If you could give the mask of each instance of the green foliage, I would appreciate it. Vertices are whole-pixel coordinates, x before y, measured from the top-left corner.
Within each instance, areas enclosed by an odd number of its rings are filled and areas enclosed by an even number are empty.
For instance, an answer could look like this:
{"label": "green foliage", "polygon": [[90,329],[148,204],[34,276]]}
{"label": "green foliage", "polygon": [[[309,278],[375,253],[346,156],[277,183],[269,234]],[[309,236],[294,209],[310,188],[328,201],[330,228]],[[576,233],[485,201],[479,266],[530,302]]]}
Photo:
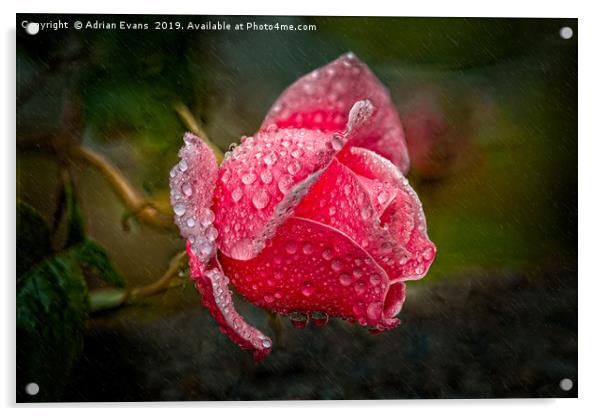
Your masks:
{"label": "green foliage", "polygon": [[117,271],[105,250],[99,243],[90,239],[87,239],[70,250],[79,264],[92,272],[99,278],[111,285],[121,287],[125,287],[125,281],[122,275]]}
{"label": "green foliage", "polygon": [[[98,243],[85,237],[84,223],[71,181],[67,181],[63,191],[64,207],[66,212],[68,233],[64,251],[53,254],[50,242],[50,230],[40,214],[32,207],[22,202],[17,203],[17,340],[18,344],[17,359],[17,397],[19,401],[48,401],[59,400],[72,368],[82,350],[84,333],[90,305],[87,287],[82,270],[89,271],[109,284],[121,287],[125,286],[124,279],[114,266],[104,248]],[[25,396],[24,386],[35,381],[40,387],[40,392],[35,396]],[[117,291],[123,295],[123,289],[106,289]]]}
{"label": "green foliage", "polygon": [[[49,257],[30,270],[20,281],[17,286],[16,318],[17,326],[17,390],[18,400],[50,401],[59,399],[66,380],[83,347],[83,334],[88,316],[88,297],[86,285],[76,260],[71,254],[67,253]],[[39,395],[23,398],[23,389],[26,384],[35,381],[40,387]]]}
{"label": "green foliage", "polygon": [[49,228],[44,219],[37,213],[33,207],[21,201],[18,201],[16,210],[17,218],[17,234],[16,238],[17,262],[17,278],[19,278],[36,263],[52,252],[50,238],[50,233]]}

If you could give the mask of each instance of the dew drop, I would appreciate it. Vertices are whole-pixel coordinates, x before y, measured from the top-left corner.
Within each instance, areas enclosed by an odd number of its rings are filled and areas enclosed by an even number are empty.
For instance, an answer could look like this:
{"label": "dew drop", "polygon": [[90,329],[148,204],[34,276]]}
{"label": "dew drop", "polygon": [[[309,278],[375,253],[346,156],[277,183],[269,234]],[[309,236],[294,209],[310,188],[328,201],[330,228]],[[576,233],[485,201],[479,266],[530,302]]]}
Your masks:
{"label": "dew drop", "polygon": [[342,149],[343,145],[343,141],[341,137],[337,134],[334,134],[331,140],[331,145],[333,149],[333,150],[338,151]]}
{"label": "dew drop", "polygon": [[265,294],[264,297],[264,301],[267,303],[272,303],[274,300],[274,296],[271,294]]}
{"label": "dew drop", "polygon": [[295,175],[297,173],[301,170],[301,164],[299,161],[295,160],[294,160],[287,166],[287,170],[291,175]]}
{"label": "dew drop", "polygon": [[297,148],[299,149],[296,149],[291,152],[291,156],[296,159],[300,158],[303,154],[304,152],[301,148]]}
{"label": "dew drop", "polygon": [[315,289],[311,282],[307,281],[304,281],[302,285],[302,289],[301,291],[304,296],[308,297],[312,295],[314,293]]}
{"label": "dew drop", "polygon": [[263,159],[265,163],[269,166],[275,164],[278,158],[278,157],[275,152],[272,151],[265,155]]}
{"label": "dew drop", "polygon": [[366,288],[365,287],[365,283],[361,281],[359,281],[354,285],[354,289],[357,295],[360,295],[364,293]]}
{"label": "dew drop", "polygon": [[330,207],[328,212],[330,216],[334,216],[336,213],[336,208],[334,207]]}
{"label": "dew drop", "polygon": [[293,183],[293,179],[290,175],[285,175],[280,178],[280,179],[278,183],[278,187],[280,191],[284,194],[286,194],[290,188],[291,188]]}
{"label": "dew drop", "polygon": [[205,234],[208,240],[210,241],[214,241],[216,240],[218,236],[218,232],[215,227],[212,226],[208,228]]}
{"label": "dew drop", "polygon": [[293,312],[289,317],[290,320],[293,327],[298,328],[302,328],[306,327],[308,322],[308,318],[307,315],[299,312]]}
{"label": "dew drop", "polygon": [[379,274],[374,274],[372,275],[371,275],[369,280],[370,280],[371,285],[375,286],[379,284],[381,280],[381,276],[377,275]]}
{"label": "dew drop", "polygon": [[221,178],[221,182],[225,184],[226,183],[230,180],[231,174],[230,170],[228,169],[224,169]]}
{"label": "dew drop", "polygon": [[291,240],[287,242],[285,246],[285,251],[289,254],[295,254],[297,250],[297,243],[294,241]]}
{"label": "dew drop", "polygon": [[269,195],[265,189],[259,189],[253,194],[252,201],[253,205],[258,209],[262,209],[266,207],[268,205],[269,199]]}
{"label": "dew drop", "polygon": [[429,246],[425,248],[422,253],[422,257],[427,261],[431,260],[433,257],[433,251],[432,247]]}
{"label": "dew drop", "polygon": [[264,338],[262,341],[262,346],[267,349],[268,347],[269,349],[272,345],[272,344],[271,340]]}
{"label": "dew drop", "polygon": [[341,285],[345,286],[349,286],[352,282],[352,279],[350,275],[346,273],[341,273],[339,277],[339,281]]}
{"label": "dew drop", "polygon": [[185,196],[189,197],[192,195],[193,191],[191,186],[188,182],[184,182],[182,186],[182,192],[183,192]]}
{"label": "dew drop", "polygon": [[391,252],[393,247],[391,243],[389,242],[385,242],[381,244],[381,249],[383,253],[389,253]]}
{"label": "dew drop", "polygon": [[372,320],[379,320],[382,309],[382,304],[379,302],[373,302],[368,305],[367,310],[367,317]]}
{"label": "dew drop", "polygon": [[272,182],[273,178],[272,172],[271,171],[266,169],[260,174],[261,181],[266,184],[268,184]]}
{"label": "dew drop", "polygon": [[186,222],[187,226],[191,228],[194,227],[195,223],[195,222],[194,218],[190,217],[191,218],[188,218]]}
{"label": "dew drop", "polygon": [[362,207],[360,212],[362,220],[368,220],[366,219],[370,218],[371,214],[370,208],[366,205]]}
{"label": "dew drop", "polygon": [[311,244],[309,243],[307,243],[303,245],[302,250],[304,254],[308,255],[312,253],[313,252],[313,248]]}
{"label": "dew drop", "polygon": [[328,321],[329,317],[327,313],[319,311],[313,311],[311,315],[311,319],[314,325],[318,326],[319,327],[326,325]]}
{"label": "dew drop", "polygon": [[322,252],[322,257],[325,258],[323,259],[328,261],[331,260],[334,256],[334,255],[330,249],[326,249]]}
{"label": "dew drop", "polygon": [[180,203],[176,204],[175,203],[174,210],[175,214],[178,216],[183,216],[186,211],[184,204]]}
{"label": "dew drop", "polygon": [[340,271],[343,267],[341,260],[337,259],[335,259],[335,260],[331,262],[331,268],[336,272]]}
{"label": "dew drop", "polygon": [[387,191],[383,191],[378,194],[377,199],[380,204],[384,204],[387,200],[389,196]]}
{"label": "dew drop", "polygon": [[240,201],[243,195],[243,192],[241,188],[239,186],[232,191],[231,196],[233,201],[236,202]]}
{"label": "dew drop", "polygon": [[257,176],[254,173],[250,172],[245,174],[241,177],[242,184],[249,185],[256,181]]}
{"label": "dew drop", "polygon": [[179,162],[178,167],[181,172],[186,172],[188,168],[188,166],[187,162],[183,159]]}
{"label": "dew drop", "polygon": [[343,190],[344,188],[344,194],[347,196],[349,196],[351,192],[352,188],[350,184],[345,184]]}
{"label": "dew drop", "polygon": [[211,224],[212,224],[215,219],[215,216],[211,209],[205,208],[202,213],[200,217],[200,222],[203,227],[207,227]]}

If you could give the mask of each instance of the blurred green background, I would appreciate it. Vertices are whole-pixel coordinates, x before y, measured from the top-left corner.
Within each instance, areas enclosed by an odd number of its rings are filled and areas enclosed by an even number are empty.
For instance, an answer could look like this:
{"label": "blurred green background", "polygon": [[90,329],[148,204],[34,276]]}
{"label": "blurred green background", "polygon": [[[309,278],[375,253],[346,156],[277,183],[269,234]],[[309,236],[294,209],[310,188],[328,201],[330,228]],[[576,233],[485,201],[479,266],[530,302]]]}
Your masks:
{"label": "blurred green background", "polygon": [[[18,269],[17,300],[17,400],[23,401],[314,399],[508,397],[574,397],[577,393],[577,19],[148,16],[17,15],[17,199],[29,207],[18,210]],[[240,312],[271,335],[278,333],[274,354],[258,365],[223,336],[199,303],[194,286],[185,285],[121,308],[98,313],[89,310],[83,294],[81,319],[68,325],[73,296],[45,293],[41,283],[49,278],[36,264],[68,254],[98,273],[80,273],[88,292],[102,287],[147,285],[160,277],[184,243],[173,230],[159,230],[131,219],[124,231],[122,217],[128,211],[101,174],[86,164],[69,162],[64,146],[85,146],[106,157],[159,208],[167,211],[167,179],[186,127],[173,106],[184,103],[214,142],[224,150],[243,135],[254,133],[277,95],[297,78],[351,50],[366,62],[389,90],[405,127],[412,164],[409,178],[424,204],[430,237],[438,248],[437,258],[426,278],[409,284],[400,328],[377,336],[334,319],[324,328],[293,329],[282,319],[282,328],[263,312],[238,299]],[[316,25],[316,31],[221,31],[153,30],[155,22],[245,22]],[[33,37],[21,29],[21,22],[60,20],[148,22],[149,30],[75,30],[43,31]],[[24,385],[57,370],[58,387],[51,389],[41,383],[38,396],[26,395]],[[99,244],[93,260],[82,261],[80,246],[89,240]],[[569,392],[559,389],[559,380],[570,377],[575,385]],[[41,219],[48,224],[49,236],[36,235],[45,225],[26,226]],[[572,27],[572,39],[560,37],[561,27]],[[49,302],[65,304],[51,318]],[[37,250],[42,253],[31,261],[19,259]],[[35,328],[55,326],[59,329],[40,334]],[[59,362],[59,370],[47,367],[49,361]],[[61,176],[69,164],[70,182]],[[33,249],[42,240],[52,247]],[[76,234],[77,244],[67,244]]]}

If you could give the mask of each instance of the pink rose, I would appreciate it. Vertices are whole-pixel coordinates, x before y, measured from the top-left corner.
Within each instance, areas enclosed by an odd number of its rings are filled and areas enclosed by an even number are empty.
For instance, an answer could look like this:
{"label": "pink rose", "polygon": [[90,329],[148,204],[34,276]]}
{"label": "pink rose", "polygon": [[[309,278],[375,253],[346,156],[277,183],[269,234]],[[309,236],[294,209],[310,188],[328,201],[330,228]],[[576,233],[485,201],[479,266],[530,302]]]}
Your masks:
{"label": "pink rose", "polygon": [[289,315],[298,326],[303,326],[310,316],[317,324],[324,324],[330,315],[371,326],[377,331],[394,327],[405,297],[405,281],[423,278],[435,258],[435,246],[428,238],[421,203],[403,175],[409,163],[401,122],[387,92],[365,64],[352,54],[347,54],[303,77],[290,86],[277,100],[254,137],[245,137],[219,167],[209,146],[190,133],[185,135],[179,163],[170,174],[171,198],[176,221],[187,244],[192,276],[206,306],[224,333],[240,346],[253,351],[257,360],[271,351],[272,340],[245,322],[233,307],[229,283],[249,301],[267,310]]}

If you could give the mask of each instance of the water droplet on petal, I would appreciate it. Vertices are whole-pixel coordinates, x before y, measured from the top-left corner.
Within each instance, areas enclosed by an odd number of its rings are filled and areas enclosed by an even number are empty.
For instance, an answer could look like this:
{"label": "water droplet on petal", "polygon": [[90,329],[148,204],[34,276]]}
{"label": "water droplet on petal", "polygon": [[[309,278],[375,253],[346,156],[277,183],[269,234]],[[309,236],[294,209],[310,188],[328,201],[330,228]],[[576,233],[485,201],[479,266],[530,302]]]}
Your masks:
{"label": "water droplet on petal", "polygon": [[332,259],[334,256],[334,255],[330,249],[325,249],[322,253],[322,257],[326,260],[328,261]]}
{"label": "water droplet on petal", "polygon": [[242,184],[249,185],[255,182],[257,176],[254,173],[250,172],[245,174],[241,177]]}
{"label": "water droplet on petal", "polygon": [[265,294],[264,297],[264,301],[267,303],[272,303],[274,300],[274,296],[270,294]]}
{"label": "water droplet on petal", "polygon": [[330,207],[328,212],[330,216],[334,216],[336,213],[336,209],[334,207]]}
{"label": "water droplet on petal", "polygon": [[190,217],[192,218],[188,218],[186,222],[187,226],[191,228],[194,227],[195,223],[195,222],[194,218]]}
{"label": "water droplet on petal", "polygon": [[285,248],[286,252],[291,255],[296,253],[297,249],[297,243],[294,241],[291,240],[286,243]]}
{"label": "water droplet on petal", "polygon": [[349,286],[352,282],[352,279],[350,275],[346,273],[341,273],[339,277],[339,281],[341,285],[345,286]]}
{"label": "water droplet on petal", "polygon": [[243,192],[241,188],[239,186],[232,191],[231,196],[234,202],[236,202],[240,201],[243,195]]}
{"label": "water droplet on petal", "polygon": [[187,162],[183,159],[179,162],[178,167],[181,172],[185,172],[188,168],[188,166]]}
{"label": "water droplet on petal", "polygon": [[212,226],[208,228],[205,234],[208,240],[210,241],[214,241],[216,240],[218,236],[218,232],[215,227]]}
{"label": "water droplet on petal", "polygon": [[286,194],[293,184],[293,179],[290,175],[285,175],[280,178],[280,179],[278,183],[278,187],[280,191],[284,194]]}
{"label": "water droplet on petal", "polygon": [[182,192],[183,192],[185,196],[191,196],[193,192],[191,185],[187,182],[186,182],[182,184]]}
{"label": "water droplet on petal", "polygon": [[263,183],[268,184],[272,182],[273,178],[272,172],[270,170],[266,169],[267,170],[262,171],[260,175],[261,179]]}
{"label": "water droplet on petal", "polygon": [[265,189],[259,189],[253,194],[252,201],[253,205],[258,209],[262,209],[266,207],[268,205],[269,199],[269,195]]}
{"label": "water droplet on petal", "polygon": [[302,289],[301,291],[304,296],[308,297],[312,295],[314,293],[315,289],[311,282],[307,281],[304,281],[302,285]]}
{"label": "water droplet on petal", "polygon": [[379,284],[381,280],[381,276],[377,274],[374,274],[370,276],[370,281],[371,285],[375,286]]}
{"label": "water droplet on petal", "polygon": [[304,243],[302,250],[304,254],[308,255],[312,253],[313,252],[313,248],[311,244],[310,243],[306,243],[305,245]]}
{"label": "water droplet on petal", "polygon": [[336,259],[331,263],[331,268],[335,271],[339,271],[342,269],[343,265],[341,261],[342,260]]}
{"label": "water droplet on petal", "polygon": [[356,294],[360,295],[364,293],[365,291],[365,283],[361,281],[358,281],[354,286],[354,287]]}
{"label": "water droplet on petal", "polygon": [[272,344],[271,340],[264,338],[262,341],[262,346],[267,349],[268,347],[269,349],[272,345]]}
{"label": "water droplet on petal", "polygon": [[200,222],[203,227],[207,227],[212,224],[215,219],[215,215],[211,209],[205,208],[201,214],[200,217]]}
{"label": "water droplet on petal", "polygon": [[175,214],[178,216],[183,216],[186,211],[184,204],[180,203],[176,204],[175,203],[174,210]]}
{"label": "water droplet on petal", "polygon": [[265,163],[269,166],[275,164],[278,158],[278,157],[275,152],[272,151],[265,155],[263,159]]}
{"label": "water droplet on petal", "polygon": [[337,134],[336,134],[332,136],[331,143],[333,150],[338,151],[342,149],[344,143],[343,142],[342,138]]}
{"label": "water droplet on petal", "polygon": [[287,167],[287,171],[292,175],[293,175],[300,171],[302,166],[300,162],[296,160],[293,160]]}
{"label": "water droplet on petal", "polygon": [[382,304],[379,302],[373,302],[368,305],[367,310],[367,317],[372,320],[379,320],[382,309]]}
{"label": "water droplet on petal", "polygon": [[381,244],[381,249],[383,252],[384,253],[389,253],[391,252],[393,247],[391,243],[389,242],[385,242]]}

